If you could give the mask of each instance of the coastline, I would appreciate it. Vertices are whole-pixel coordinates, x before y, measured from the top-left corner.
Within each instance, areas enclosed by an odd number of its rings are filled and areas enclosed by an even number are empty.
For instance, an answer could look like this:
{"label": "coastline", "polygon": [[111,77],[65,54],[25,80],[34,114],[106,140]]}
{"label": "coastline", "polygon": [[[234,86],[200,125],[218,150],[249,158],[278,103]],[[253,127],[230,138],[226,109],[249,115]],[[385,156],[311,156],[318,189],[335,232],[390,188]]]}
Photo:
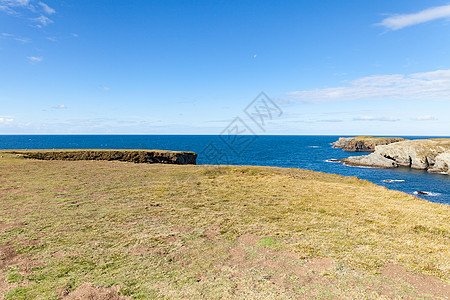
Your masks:
{"label": "coastline", "polygon": [[[353,153],[346,152],[341,149],[332,148],[330,144],[338,139],[338,136],[259,136],[255,143],[239,154],[233,153],[225,144],[220,150],[222,155],[215,158],[202,152],[210,142],[217,144],[222,142],[219,136],[169,136],[159,135],[145,136],[141,135],[125,136],[98,135],[90,136],[3,136],[0,147],[12,149],[37,148],[44,148],[51,149],[66,148],[81,149],[85,148],[94,149],[110,148],[121,149],[147,149],[192,150],[198,154],[197,165],[213,164],[232,165],[258,165],[305,169],[347,176],[356,176],[388,188],[405,192],[411,194],[418,190],[429,191],[442,194],[438,197],[418,196],[429,201],[450,204],[450,181],[447,176],[439,174],[425,174],[419,170],[410,170],[402,168],[392,169],[356,168],[343,167],[339,164],[324,162],[330,158],[339,159],[346,158],[350,155],[363,155],[365,152]],[[382,181],[388,179],[406,180],[403,184],[387,184]],[[406,137],[410,139],[420,138],[418,137]],[[320,148],[314,148],[308,146],[320,146]]]}

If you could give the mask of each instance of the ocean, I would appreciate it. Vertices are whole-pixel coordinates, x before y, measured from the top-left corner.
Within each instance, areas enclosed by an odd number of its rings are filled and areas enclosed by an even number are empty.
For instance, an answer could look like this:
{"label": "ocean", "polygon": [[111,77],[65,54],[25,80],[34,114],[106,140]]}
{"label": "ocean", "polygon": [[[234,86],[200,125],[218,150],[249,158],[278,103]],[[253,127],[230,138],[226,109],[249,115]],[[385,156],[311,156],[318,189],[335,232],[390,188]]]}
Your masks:
{"label": "ocean", "polygon": [[[355,155],[364,155],[368,153],[345,152],[341,149],[332,148],[331,143],[337,140],[340,136],[226,136],[204,135],[0,135],[0,149],[151,149],[193,151],[199,154],[197,161],[198,165],[211,164],[252,165],[297,168],[349,176],[354,176],[394,190],[398,190],[434,202],[450,204],[450,176],[441,174],[432,174],[422,170],[416,170],[404,167],[393,169],[385,169],[361,167],[352,167],[329,161],[333,159],[339,159]],[[415,195],[416,191],[428,191],[431,195]],[[404,137],[412,139],[429,137]]]}

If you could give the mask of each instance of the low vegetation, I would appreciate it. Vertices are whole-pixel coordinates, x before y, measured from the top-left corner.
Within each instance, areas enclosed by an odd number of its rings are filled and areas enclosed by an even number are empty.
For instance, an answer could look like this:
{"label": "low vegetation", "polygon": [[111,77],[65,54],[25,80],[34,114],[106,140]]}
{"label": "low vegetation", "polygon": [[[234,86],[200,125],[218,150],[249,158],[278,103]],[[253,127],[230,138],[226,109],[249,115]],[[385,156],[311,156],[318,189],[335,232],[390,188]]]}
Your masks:
{"label": "low vegetation", "polygon": [[444,298],[449,295],[450,272],[450,212],[448,206],[432,203],[355,178],[294,169],[260,167],[139,164],[115,161],[85,161],[31,160],[4,152],[0,162],[0,293],[7,299],[58,299],[83,294],[116,295],[118,299],[180,298],[207,299],[234,298],[281,298],[306,297],[319,299],[332,298]]}
{"label": "low vegetation", "polygon": [[104,160],[111,161],[115,160],[138,163],[157,163],[180,164],[196,164],[197,154],[193,152],[181,151],[148,150],[28,150],[26,151],[14,151],[10,153],[21,155],[26,158],[46,160]]}

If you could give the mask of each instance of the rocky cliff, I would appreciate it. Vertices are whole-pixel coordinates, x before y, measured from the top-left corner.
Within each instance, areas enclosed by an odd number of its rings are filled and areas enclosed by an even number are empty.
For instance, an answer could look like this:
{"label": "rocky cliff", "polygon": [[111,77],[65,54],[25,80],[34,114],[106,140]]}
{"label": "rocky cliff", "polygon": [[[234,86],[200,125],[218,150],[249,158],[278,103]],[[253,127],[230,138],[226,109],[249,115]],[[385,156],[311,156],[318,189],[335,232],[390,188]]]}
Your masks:
{"label": "rocky cliff", "polygon": [[45,160],[106,160],[110,161],[114,160],[141,163],[154,163],[177,164],[196,164],[197,154],[193,152],[181,151],[148,150],[147,150],[32,150],[28,151],[11,151],[26,158]]}
{"label": "rocky cliff", "polygon": [[444,172],[448,174],[450,174],[450,151],[437,155],[434,166],[431,168],[427,170],[430,172]]}
{"label": "rocky cliff", "polygon": [[404,138],[394,137],[382,137],[360,136],[355,137],[339,138],[339,140],[333,143],[333,148],[343,148],[344,151],[359,152],[373,152],[376,146],[381,145],[386,145],[397,142],[405,140]]}
{"label": "rocky cliff", "polygon": [[429,139],[425,140],[407,140],[386,145],[375,146],[375,152],[370,155],[351,157],[339,161],[349,165],[391,168],[401,166],[405,166],[417,169],[425,169],[431,172],[442,172],[449,173],[450,157],[450,139]]}

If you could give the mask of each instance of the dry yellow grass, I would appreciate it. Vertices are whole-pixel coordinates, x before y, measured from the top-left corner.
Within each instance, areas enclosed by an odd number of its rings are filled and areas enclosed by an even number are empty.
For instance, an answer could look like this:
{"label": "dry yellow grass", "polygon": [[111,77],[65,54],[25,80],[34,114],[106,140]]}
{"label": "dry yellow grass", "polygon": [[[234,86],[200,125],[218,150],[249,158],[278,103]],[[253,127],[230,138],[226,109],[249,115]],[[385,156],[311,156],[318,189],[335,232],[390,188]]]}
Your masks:
{"label": "dry yellow grass", "polygon": [[[243,298],[339,297],[346,298],[374,298],[442,296],[450,279],[449,239],[450,235],[450,212],[448,206],[429,202],[354,178],[294,169],[234,166],[196,166],[154,165],[99,161],[47,161],[27,160],[6,154],[0,161],[0,235],[3,252],[9,254],[1,271],[4,283],[0,288],[8,299],[59,298],[86,282],[101,286],[118,286],[122,294],[138,298]],[[415,276],[431,275],[439,279],[424,276],[439,288],[428,291],[405,277],[391,278],[383,270],[390,263],[400,266]]]}

